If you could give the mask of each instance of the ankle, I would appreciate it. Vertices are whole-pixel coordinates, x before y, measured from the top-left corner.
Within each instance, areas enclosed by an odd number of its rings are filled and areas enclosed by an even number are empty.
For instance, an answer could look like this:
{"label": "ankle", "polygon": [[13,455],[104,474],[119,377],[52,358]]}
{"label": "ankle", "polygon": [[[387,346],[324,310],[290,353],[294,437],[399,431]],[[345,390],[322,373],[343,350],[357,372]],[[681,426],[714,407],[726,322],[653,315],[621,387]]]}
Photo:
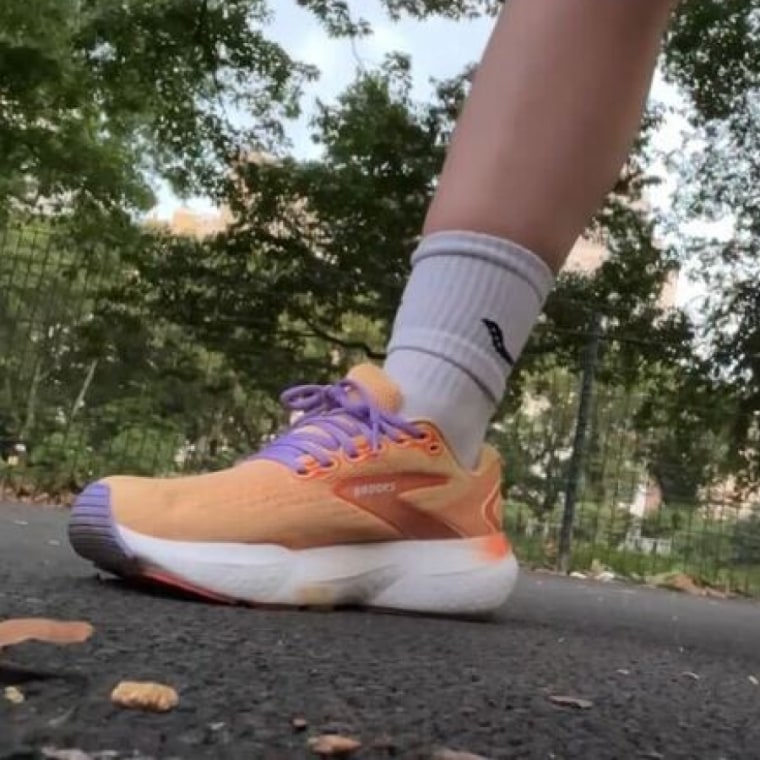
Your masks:
{"label": "ankle", "polygon": [[480,453],[494,408],[492,400],[467,373],[437,357],[417,351],[398,350],[389,354],[384,370],[399,388],[403,398],[400,414],[411,421],[425,420],[436,426],[447,445],[461,465],[467,468],[474,468],[479,460]]}

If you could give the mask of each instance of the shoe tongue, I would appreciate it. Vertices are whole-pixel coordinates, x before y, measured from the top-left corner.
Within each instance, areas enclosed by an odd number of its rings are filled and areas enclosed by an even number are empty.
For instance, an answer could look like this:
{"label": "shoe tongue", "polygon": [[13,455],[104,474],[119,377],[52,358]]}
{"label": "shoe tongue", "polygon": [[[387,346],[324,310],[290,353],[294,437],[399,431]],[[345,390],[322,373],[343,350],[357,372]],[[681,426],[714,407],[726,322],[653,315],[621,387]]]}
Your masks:
{"label": "shoe tongue", "polygon": [[380,408],[393,414],[398,413],[402,405],[403,398],[400,390],[384,371],[372,364],[362,364],[352,369],[346,379],[354,381],[363,388]]}

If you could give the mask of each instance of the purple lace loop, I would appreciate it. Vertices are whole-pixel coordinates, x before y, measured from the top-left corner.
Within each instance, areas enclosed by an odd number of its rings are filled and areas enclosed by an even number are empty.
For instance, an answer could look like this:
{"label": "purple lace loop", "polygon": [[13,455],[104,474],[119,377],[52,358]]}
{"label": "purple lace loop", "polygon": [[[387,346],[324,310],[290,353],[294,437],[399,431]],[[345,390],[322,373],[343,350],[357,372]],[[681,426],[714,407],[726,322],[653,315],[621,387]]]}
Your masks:
{"label": "purple lace loop", "polygon": [[287,430],[252,458],[276,461],[299,473],[306,473],[304,458],[312,458],[322,467],[330,467],[334,462],[336,453],[342,451],[350,458],[356,458],[361,454],[356,439],[361,437],[367,441],[372,452],[377,452],[385,438],[398,443],[405,437],[423,438],[424,434],[413,424],[396,415],[381,408],[361,385],[350,379],[345,379],[336,384],[327,386],[311,385],[298,386],[285,391],[280,398],[283,405],[291,411],[301,412],[302,416]]}

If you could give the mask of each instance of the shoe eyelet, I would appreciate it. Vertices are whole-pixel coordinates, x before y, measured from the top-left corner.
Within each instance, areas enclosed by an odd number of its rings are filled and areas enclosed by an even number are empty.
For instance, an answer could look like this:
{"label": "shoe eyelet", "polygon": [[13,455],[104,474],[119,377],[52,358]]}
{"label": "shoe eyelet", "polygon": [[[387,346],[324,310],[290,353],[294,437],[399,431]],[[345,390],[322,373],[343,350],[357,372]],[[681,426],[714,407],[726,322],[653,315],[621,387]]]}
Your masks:
{"label": "shoe eyelet", "polygon": [[411,444],[413,439],[412,439],[407,436],[403,436],[397,440],[393,441],[394,445],[403,448],[408,448]]}
{"label": "shoe eyelet", "polygon": [[377,458],[381,454],[387,451],[388,447],[387,443],[384,441],[380,441],[375,449],[371,449],[366,453],[365,458]]}
{"label": "shoe eyelet", "polygon": [[431,433],[427,431],[422,431],[422,433],[418,436],[413,439],[416,443],[421,444],[426,444],[433,440],[433,437]]}
{"label": "shoe eyelet", "polygon": [[427,447],[427,451],[431,454],[435,455],[439,454],[443,451],[443,447],[440,443],[436,441],[432,441]]}
{"label": "shoe eyelet", "polygon": [[319,470],[321,472],[330,472],[337,469],[339,465],[338,459],[332,459],[329,464],[324,465],[320,465]]}
{"label": "shoe eyelet", "polygon": [[351,463],[359,462],[363,457],[361,452],[357,451],[357,453],[353,454],[345,453],[344,456],[345,460]]}

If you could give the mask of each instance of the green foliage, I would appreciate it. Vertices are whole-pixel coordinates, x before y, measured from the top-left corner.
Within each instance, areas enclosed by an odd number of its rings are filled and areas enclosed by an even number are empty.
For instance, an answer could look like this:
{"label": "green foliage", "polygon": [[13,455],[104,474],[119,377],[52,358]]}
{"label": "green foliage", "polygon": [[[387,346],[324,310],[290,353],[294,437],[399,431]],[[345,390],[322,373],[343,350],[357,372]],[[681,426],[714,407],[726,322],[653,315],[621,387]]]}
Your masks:
{"label": "green foliage", "polygon": [[642,536],[653,538],[665,538],[687,529],[692,515],[688,509],[684,509],[680,510],[666,507],[648,515],[642,520],[641,529]]}
{"label": "green foliage", "polygon": [[[688,99],[690,119],[696,131],[692,146],[683,152],[677,167],[683,177],[676,207],[680,220],[728,221],[734,230],[727,239],[685,231],[680,254],[702,277],[709,293],[702,310],[707,323],[704,341],[709,358],[713,391],[733,399],[730,457],[742,483],[748,488],[760,478],[759,433],[755,419],[760,408],[760,365],[757,361],[760,329],[757,281],[760,256],[760,91],[760,0],[704,0],[683,3],[667,42],[664,71]],[[708,402],[704,408],[709,414],[714,405]]]}
{"label": "green foliage", "polygon": [[[334,103],[319,103],[311,128],[320,157],[304,162],[287,155],[282,138],[289,117],[298,113],[301,85],[315,74],[266,36],[270,5],[263,0],[7,0],[0,9],[0,216],[0,432],[6,440],[24,439],[31,452],[26,465],[4,465],[3,477],[20,491],[33,487],[64,494],[109,471],[167,474],[224,467],[271,435],[283,418],[275,397],[284,385],[333,379],[362,357],[380,358],[455,118],[470,83],[466,75],[438,84],[430,103],[413,99],[411,60],[394,53],[377,70],[364,70]],[[595,276],[563,275],[511,383],[493,440],[507,456],[507,482],[521,506],[518,535],[537,522],[540,535],[529,537],[537,556],[548,556],[566,485],[582,360],[596,313],[604,317],[577,522],[576,568],[605,557],[635,573],[642,562],[688,567],[718,577],[733,562],[755,564],[755,553],[738,526],[709,523],[699,509],[705,491],[732,475],[748,487],[760,479],[759,301],[756,289],[758,225],[758,2],[684,2],[666,46],[666,73],[690,100],[692,120],[711,150],[682,155],[688,184],[679,195],[676,221],[734,213],[738,232],[728,245],[691,240],[673,249],[659,244],[644,202],[649,181],[643,157],[661,114],[649,113],[635,152],[589,230],[612,254]],[[134,224],[160,177],[181,192],[201,192],[226,207],[234,221],[223,233],[201,241]],[[717,284],[712,289],[710,341],[687,315],[658,305],[663,284],[681,262],[698,257]],[[636,487],[651,476],[661,486],[665,507],[641,527],[644,536],[675,535],[673,558],[645,557],[619,549],[633,523],[629,507]],[[390,16],[462,18],[491,11],[499,4],[485,0],[385,0]],[[360,4],[334,0],[299,0],[335,35],[366,35]]]}
{"label": "green foliage", "polygon": [[546,519],[558,508],[560,497],[567,485],[567,466],[569,461],[576,415],[577,397],[577,380],[573,375],[559,367],[544,366],[534,373],[523,375],[521,403],[495,425],[492,441],[503,453],[506,461],[505,475],[510,496],[527,506],[537,518]]}
{"label": "green foliage", "polygon": [[261,32],[269,11],[264,0],[32,0],[5,0],[0,8],[0,98],[4,104],[0,118],[0,213],[20,204],[35,207],[80,207],[121,211],[147,208],[152,200],[145,173],[158,173],[181,191],[202,190],[214,196],[231,160],[241,153],[280,139],[282,119],[297,113],[300,82],[314,75],[313,70],[299,64]]}
{"label": "green foliage", "polygon": [[749,519],[743,521],[737,526],[732,538],[732,559],[734,563],[745,565],[760,565],[760,514],[753,512]]}
{"label": "green foliage", "polygon": [[760,29],[759,4],[756,0],[699,0],[681,3],[669,33],[666,48],[666,72],[691,98],[696,108],[696,115],[701,121],[730,120],[738,125],[755,95],[760,75],[760,57],[757,53],[757,40]]}
{"label": "green foliage", "polygon": [[[381,0],[392,20],[398,20],[406,15],[420,20],[433,16],[440,16],[451,19],[475,18],[483,14],[494,14],[501,4],[500,0]],[[322,21],[329,33],[335,36],[354,36],[369,33],[370,28],[367,22],[351,13],[351,5],[345,0],[297,0],[298,4],[310,10]],[[360,6],[356,2],[357,10]]]}
{"label": "green foliage", "polygon": [[29,460],[18,472],[7,472],[8,475],[20,481],[18,485],[24,484],[31,478],[35,484],[42,492],[56,496],[69,494],[79,490],[102,471],[102,462],[88,443],[86,430],[79,426],[65,431],[54,431],[35,439]]}

